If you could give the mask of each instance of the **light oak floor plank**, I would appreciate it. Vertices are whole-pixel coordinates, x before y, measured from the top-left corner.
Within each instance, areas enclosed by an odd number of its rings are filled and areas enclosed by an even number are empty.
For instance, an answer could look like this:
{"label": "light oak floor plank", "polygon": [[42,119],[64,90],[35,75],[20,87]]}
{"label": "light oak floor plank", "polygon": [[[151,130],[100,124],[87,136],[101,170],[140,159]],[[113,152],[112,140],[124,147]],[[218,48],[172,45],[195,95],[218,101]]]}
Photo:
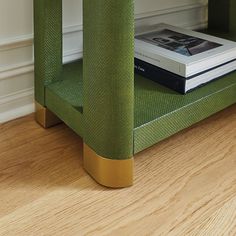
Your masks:
{"label": "light oak floor plank", "polygon": [[200,224],[194,229],[189,232],[189,235],[213,235],[236,235],[236,197],[233,198],[233,199],[225,203],[220,209],[215,212],[204,221]]}
{"label": "light oak floor plank", "polygon": [[201,122],[140,153],[135,156],[135,183],[133,187],[115,190],[106,188],[98,185],[84,172],[82,165],[82,139],[64,125],[61,125],[45,130],[35,123],[32,115],[4,124],[0,126],[0,235],[24,235],[64,235],[68,236],[81,235],[121,235],[125,236],[152,235],[236,235],[236,107],[235,105]]}

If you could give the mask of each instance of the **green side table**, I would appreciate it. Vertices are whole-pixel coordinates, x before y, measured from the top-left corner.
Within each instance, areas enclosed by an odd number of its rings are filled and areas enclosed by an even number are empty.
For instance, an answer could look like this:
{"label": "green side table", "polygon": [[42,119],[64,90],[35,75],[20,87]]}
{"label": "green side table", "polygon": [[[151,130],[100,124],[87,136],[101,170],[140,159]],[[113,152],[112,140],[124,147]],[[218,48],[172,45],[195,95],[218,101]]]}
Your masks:
{"label": "green side table", "polygon": [[[84,139],[84,166],[88,173],[100,184],[110,187],[124,187],[132,185],[133,181],[134,162],[133,155],[191,125],[235,103],[236,99],[236,73],[232,73],[193,92],[186,95],[181,95],[158,84],[134,74],[134,5],[133,0],[87,0],[83,2],[83,59],[63,65],[62,60],[62,0],[34,0],[35,62],[35,85],[36,119],[43,127],[47,128],[62,121]],[[236,27],[234,23],[235,4],[233,0],[209,0],[209,33],[220,35],[227,38],[236,39],[235,35]],[[219,14],[217,19],[212,13],[220,9],[223,3],[225,14]]]}

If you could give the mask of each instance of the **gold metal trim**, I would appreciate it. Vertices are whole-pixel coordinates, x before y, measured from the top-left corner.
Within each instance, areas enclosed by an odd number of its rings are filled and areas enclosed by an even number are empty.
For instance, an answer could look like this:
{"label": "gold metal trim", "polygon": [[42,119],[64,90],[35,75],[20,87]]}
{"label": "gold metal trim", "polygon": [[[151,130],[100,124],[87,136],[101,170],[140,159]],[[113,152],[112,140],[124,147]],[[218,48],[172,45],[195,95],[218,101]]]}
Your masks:
{"label": "gold metal trim", "polygon": [[84,167],[85,169],[98,183],[107,187],[116,188],[121,188],[131,186],[133,183],[134,161],[133,157],[129,159],[125,160],[114,160],[106,158],[100,156],[93,150],[87,145],[84,142],[84,150],[83,148],[84,156]]}
{"label": "gold metal trim", "polygon": [[48,128],[58,124],[62,122],[57,116],[48,109],[37,102],[35,102],[35,119],[39,124],[45,128]]}

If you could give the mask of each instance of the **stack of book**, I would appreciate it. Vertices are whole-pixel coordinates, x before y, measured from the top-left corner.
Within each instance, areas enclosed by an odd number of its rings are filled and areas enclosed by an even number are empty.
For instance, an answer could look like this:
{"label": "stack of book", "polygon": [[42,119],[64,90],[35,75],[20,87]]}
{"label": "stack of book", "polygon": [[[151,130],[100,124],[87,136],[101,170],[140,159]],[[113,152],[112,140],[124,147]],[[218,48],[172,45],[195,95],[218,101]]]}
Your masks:
{"label": "stack of book", "polygon": [[193,90],[223,76],[224,75],[233,71],[236,69],[236,43],[231,41],[193,31],[180,28],[165,24],[159,24],[154,31],[144,33],[136,35],[135,40],[135,72],[145,77],[155,81],[172,89],[183,94]]}

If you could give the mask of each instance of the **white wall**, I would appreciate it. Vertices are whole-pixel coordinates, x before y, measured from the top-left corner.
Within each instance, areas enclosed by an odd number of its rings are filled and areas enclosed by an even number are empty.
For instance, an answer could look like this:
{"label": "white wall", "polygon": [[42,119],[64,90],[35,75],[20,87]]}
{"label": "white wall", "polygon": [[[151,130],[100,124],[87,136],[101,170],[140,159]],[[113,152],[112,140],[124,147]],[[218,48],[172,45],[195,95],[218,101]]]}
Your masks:
{"label": "white wall", "polygon": [[[0,3],[0,123],[21,116],[31,113],[34,109],[33,102],[33,55],[32,51],[33,47],[32,43],[33,35],[33,15],[32,11],[33,5],[33,0],[1,0]],[[153,25],[159,22],[164,22],[188,28],[197,28],[206,26],[207,22],[207,0],[135,0],[135,14],[137,31],[144,27]],[[64,0],[63,5],[64,17],[63,21],[64,29],[64,63],[82,57],[82,0]]]}

